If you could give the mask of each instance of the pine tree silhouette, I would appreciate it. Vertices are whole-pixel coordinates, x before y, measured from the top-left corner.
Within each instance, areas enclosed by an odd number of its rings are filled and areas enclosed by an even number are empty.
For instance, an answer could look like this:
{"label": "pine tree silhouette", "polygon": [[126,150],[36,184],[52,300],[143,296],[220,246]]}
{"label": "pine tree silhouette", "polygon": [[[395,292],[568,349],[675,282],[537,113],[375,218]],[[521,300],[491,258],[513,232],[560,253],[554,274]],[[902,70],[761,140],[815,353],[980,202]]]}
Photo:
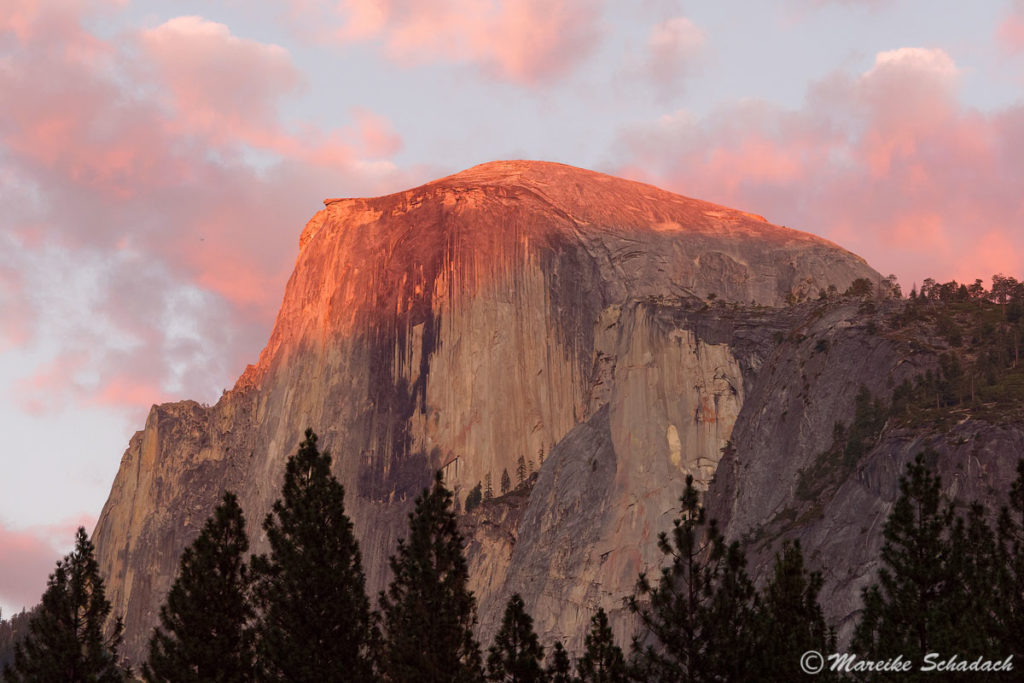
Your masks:
{"label": "pine tree silhouette", "polygon": [[318,450],[316,434],[308,428],[296,454],[287,460],[282,495],[262,524],[272,552],[253,558],[252,565],[256,579],[255,592],[262,617],[258,631],[258,656],[262,675],[270,680],[301,682],[368,680],[373,676],[372,655],[376,633],[370,612],[358,544],[344,506],[344,489],[331,472],[331,455]]}
{"label": "pine tree silhouette", "polygon": [[573,678],[571,674],[571,664],[569,655],[560,641],[556,641],[553,646],[549,664],[546,669],[546,673],[550,683],[573,683]]}
{"label": "pine tree silhouette", "polygon": [[[811,650],[826,654],[836,651],[835,633],[827,625],[817,597],[824,582],[820,572],[808,572],[805,566],[799,541],[785,543],[781,551],[776,555],[773,575],[763,590],[757,617],[758,621],[757,674],[767,680],[796,680],[804,674],[799,668],[800,656]],[[828,680],[829,672],[821,672],[822,680]]]}
{"label": "pine tree silhouette", "polygon": [[434,487],[417,498],[414,511],[409,515],[410,531],[408,539],[400,540],[397,553],[390,562],[394,577],[386,593],[382,592],[379,599],[384,625],[381,659],[382,672],[387,680],[394,682],[456,682],[480,681],[483,676],[480,650],[472,632],[476,624],[475,599],[467,587],[468,570],[462,549],[463,541],[451,508],[453,494],[443,485],[441,472],[437,472]]}
{"label": "pine tree silhouette", "polygon": [[143,668],[143,678],[151,683],[189,681],[243,682],[253,680],[254,636],[251,623],[254,615],[249,596],[250,580],[244,557],[248,549],[244,515],[234,494],[227,491],[196,539],[182,554],[177,577],[159,614],[160,625],[155,629],[149,643],[149,657]]}
{"label": "pine tree silhouette", "polygon": [[925,457],[935,457],[934,452],[918,454],[900,480],[900,495],[885,525],[881,555],[883,566],[879,571],[878,582],[863,591],[864,609],[854,635],[851,649],[865,657],[882,658],[899,655],[919,661],[930,652],[956,652],[955,634],[951,632],[955,594],[962,590],[957,581],[950,541],[954,518],[953,506],[942,499],[940,480],[925,465]]}
{"label": "pine tree silhouette", "polygon": [[663,531],[659,536],[659,547],[670,563],[662,569],[656,585],[643,573],[638,579],[636,592],[627,601],[630,610],[640,618],[641,630],[634,638],[631,665],[634,675],[642,680],[657,681],[746,680],[753,675],[751,662],[754,654],[754,612],[757,603],[755,591],[745,571],[745,559],[737,543],[726,545],[714,521],[707,523],[692,476],[688,475],[682,496],[680,517],[674,520],[671,537]]}
{"label": "pine tree silhouette", "polygon": [[615,642],[605,611],[600,607],[591,620],[592,627],[585,639],[585,652],[577,663],[577,680],[581,683],[624,683],[628,680],[626,663],[621,649]]}
{"label": "pine tree silhouette", "polygon": [[501,628],[495,637],[494,644],[490,647],[487,662],[487,680],[514,683],[537,683],[545,680],[545,674],[541,664],[543,657],[543,650],[532,627],[533,621],[525,609],[523,601],[519,594],[513,594],[507,604]]}
{"label": "pine tree silhouette", "polygon": [[14,666],[3,671],[5,680],[14,683],[64,683],[70,681],[95,681],[101,683],[118,683],[129,679],[132,672],[118,663],[118,649],[121,643],[123,626],[119,617],[115,622],[112,635],[108,638],[103,637],[103,629],[112,607],[105,597],[103,582],[99,574],[94,548],[84,529],[80,527],[76,535],[75,550],[57,563],[55,571],[50,575],[41,605],[29,620],[28,633],[14,648]]}

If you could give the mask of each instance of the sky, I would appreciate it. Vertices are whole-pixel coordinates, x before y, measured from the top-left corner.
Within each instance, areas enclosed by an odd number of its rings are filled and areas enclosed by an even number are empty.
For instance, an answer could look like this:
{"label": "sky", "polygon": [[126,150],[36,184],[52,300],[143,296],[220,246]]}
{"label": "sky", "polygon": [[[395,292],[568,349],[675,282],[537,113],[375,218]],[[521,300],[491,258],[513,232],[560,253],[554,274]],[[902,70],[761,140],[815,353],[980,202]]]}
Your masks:
{"label": "sky", "polygon": [[269,333],[297,252],[299,231],[327,197],[370,196],[399,191],[486,161],[523,158],[557,161],[652,183],[676,192],[764,215],[769,221],[824,236],[865,257],[880,273],[897,275],[905,290],[929,276],[941,281],[1024,274],[1024,0],[723,0],[719,2],[636,0],[4,0],[0,4],[0,471],[0,611],[5,615],[36,602],[57,559],[71,547],[77,525],[92,531],[128,442],[154,403],[189,398],[212,404],[258,354]]}

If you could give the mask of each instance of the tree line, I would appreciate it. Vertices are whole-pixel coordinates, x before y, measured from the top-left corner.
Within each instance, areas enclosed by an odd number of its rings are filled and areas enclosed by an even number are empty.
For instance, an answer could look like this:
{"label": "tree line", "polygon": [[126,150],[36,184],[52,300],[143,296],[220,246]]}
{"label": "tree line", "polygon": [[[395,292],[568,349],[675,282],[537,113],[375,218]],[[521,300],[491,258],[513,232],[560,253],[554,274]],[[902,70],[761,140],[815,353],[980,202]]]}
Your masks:
{"label": "tree line", "polygon": [[[573,657],[559,641],[543,648],[521,595],[510,595],[499,632],[485,654],[475,636],[477,617],[452,496],[439,473],[409,514],[409,533],[390,560],[393,579],[372,611],[351,521],[344,512],[344,489],[330,472],[331,455],[318,449],[316,435],[309,429],[298,450],[287,462],[282,495],[263,522],[271,552],[248,558],[244,516],[234,493],[226,493],[196,540],[184,552],[139,673],[148,682],[195,681],[490,681],[572,683],[635,681],[790,681],[800,676],[800,656],[811,649],[826,655],[836,650],[836,630],[826,622],[819,600],[823,574],[806,567],[799,542],[784,542],[765,585],[757,589],[747,572],[740,542],[727,543],[714,520],[707,520],[691,476],[687,477],[673,529],[658,536],[665,563],[655,575],[639,574],[635,592],[624,602],[639,627],[626,651],[615,639],[603,608],[593,613],[581,656]],[[979,503],[961,511],[943,497],[940,478],[931,471],[937,454],[926,450],[909,463],[900,481],[900,493],[886,524],[877,581],[862,592],[864,605],[849,651],[874,661],[902,656],[918,662],[932,652],[966,659],[1015,657],[1024,664],[1024,460],[1020,461],[1007,503],[992,523]],[[6,681],[126,681],[134,675],[118,658],[123,626],[118,618],[109,634],[102,630],[111,613],[89,537],[79,528],[74,551],[59,562],[4,675]],[[820,678],[837,681],[842,675],[826,670]]]}

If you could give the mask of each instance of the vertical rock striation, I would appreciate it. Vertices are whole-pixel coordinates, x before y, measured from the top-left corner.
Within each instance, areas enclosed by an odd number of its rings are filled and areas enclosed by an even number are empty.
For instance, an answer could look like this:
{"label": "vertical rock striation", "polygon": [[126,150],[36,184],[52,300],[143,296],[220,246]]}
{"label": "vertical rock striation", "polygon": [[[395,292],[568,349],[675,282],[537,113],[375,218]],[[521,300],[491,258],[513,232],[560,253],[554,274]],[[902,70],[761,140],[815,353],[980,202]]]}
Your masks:
{"label": "vertical rock striation", "polygon": [[521,591],[544,636],[577,636],[598,604],[616,608],[641,568],[657,561],[656,536],[670,521],[686,473],[707,485],[746,401],[761,352],[749,341],[758,321],[697,316],[706,299],[773,306],[835,284],[842,291],[856,278],[880,279],[861,259],[818,237],[769,224],[760,217],[676,195],[654,187],[557,164],[515,161],[489,163],[402,193],[377,198],[328,200],[301,233],[299,255],[269,341],[256,364],[211,408],[190,401],[153,407],[144,429],[132,438],[94,534],[114,613],[125,614],[127,651],[138,660],[177,566],[177,555],[195,536],[224,488],[236,491],[248,517],[254,552],[266,549],[259,523],[278,494],[285,460],[309,426],[332,453],[363,550],[369,588],[375,592],[387,583],[387,559],[405,530],[407,511],[435,468],[441,468],[459,500],[489,474],[496,489],[504,469],[514,478],[519,458],[537,465],[542,451],[549,454],[531,490],[496,501],[466,523],[484,638],[490,638],[510,590]]}

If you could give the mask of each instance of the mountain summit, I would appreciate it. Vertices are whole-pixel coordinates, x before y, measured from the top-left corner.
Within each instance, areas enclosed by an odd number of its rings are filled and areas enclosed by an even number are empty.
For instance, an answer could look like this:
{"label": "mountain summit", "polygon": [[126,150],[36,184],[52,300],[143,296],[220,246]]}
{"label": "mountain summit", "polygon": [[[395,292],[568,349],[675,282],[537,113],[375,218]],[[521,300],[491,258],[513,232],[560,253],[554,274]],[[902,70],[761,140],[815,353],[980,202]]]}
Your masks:
{"label": "mountain summit", "polygon": [[[144,429],[132,437],[94,537],[114,612],[126,616],[126,651],[139,660],[183,548],[194,539],[225,488],[236,492],[248,519],[255,553],[267,550],[259,523],[278,493],[285,460],[311,426],[331,453],[361,545],[371,596],[387,583],[387,558],[406,531],[406,512],[439,467],[460,502],[479,482],[490,481],[498,498],[464,518],[483,635],[490,638],[510,592],[521,593],[543,637],[577,637],[599,604],[617,613],[638,572],[658,561],[657,533],[669,526],[686,474],[708,485],[742,411],[767,355],[764,338],[784,328],[769,312],[790,300],[806,298],[832,286],[843,292],[856,278],[881,279],[862,259],[819,237],[767,223],[760,217],[607,175],[546,162],[506,161],[484,164],[406,191],[377,198],[329,199],[300,234],[298,258],[268,344],[231,390],[214,407],[186,401],[152,407]],[[520,461],[527,479],[514,495],[500,496],[503,473],[516,483]]]}

